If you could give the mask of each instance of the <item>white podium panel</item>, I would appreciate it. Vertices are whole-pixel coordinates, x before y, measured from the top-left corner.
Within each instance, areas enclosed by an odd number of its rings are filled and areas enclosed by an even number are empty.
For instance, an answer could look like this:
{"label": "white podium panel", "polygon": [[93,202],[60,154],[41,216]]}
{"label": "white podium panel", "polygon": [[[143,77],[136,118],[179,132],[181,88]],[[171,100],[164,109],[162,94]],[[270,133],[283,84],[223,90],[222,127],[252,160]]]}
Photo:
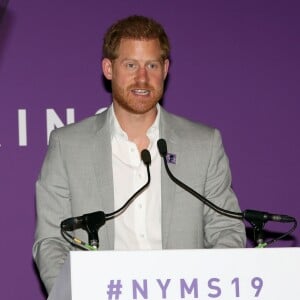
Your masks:
{"label": "white podium panel", "polygon": [[243,300],[295,300],[300,299],[300,248],[268,248],[266,249],[221,249],[199,250],[123,251],[71,252],[71,280],[72,300],[100,299],[105,300],[122,300],[145,299],[158,300],[162,299],[175,300],[179,299],[226,300],[238,299]]}

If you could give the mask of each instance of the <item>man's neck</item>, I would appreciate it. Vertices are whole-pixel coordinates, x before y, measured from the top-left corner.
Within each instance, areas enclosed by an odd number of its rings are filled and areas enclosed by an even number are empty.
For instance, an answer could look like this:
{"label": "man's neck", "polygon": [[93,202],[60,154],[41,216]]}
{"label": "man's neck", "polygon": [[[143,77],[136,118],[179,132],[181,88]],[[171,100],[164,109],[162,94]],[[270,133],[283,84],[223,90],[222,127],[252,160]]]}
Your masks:
{"label": "man's neck", "polygon": [[114,105],[114,109],[115,115],[122,129],[127,135],[129,140],[135,143],[140,151],[148,147],[149,143],[149,139],[147,136],[147,132],[148,130],[154,122],[156,118],[157,114],[157,108],[155,107],[151,110],[144,114],[135,114],[124,110],[116,105]]}

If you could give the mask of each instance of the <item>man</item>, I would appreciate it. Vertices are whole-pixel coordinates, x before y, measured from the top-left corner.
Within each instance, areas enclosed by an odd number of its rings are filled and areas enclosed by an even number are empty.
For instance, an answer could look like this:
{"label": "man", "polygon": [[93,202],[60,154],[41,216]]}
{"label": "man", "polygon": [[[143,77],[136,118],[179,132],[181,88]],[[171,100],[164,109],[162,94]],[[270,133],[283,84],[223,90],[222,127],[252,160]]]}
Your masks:
{"label": "man", "polygon": [[[218,206],[231,211],[239,211],[237,200],[230,187],[231,179],[228,161],[223,148],[218,130],[186,120],[168,113],[158,104],[163,94],[164,84],[169,68],[169,42],[164,30],[156,21],[142,16],[131,16],[116,23],[110,27],[104,38],[102,68],[104,76],[111,81],[113,103],[105,112],[82,121],[53,131],[51,135],[48,151],[37,184],[37,227],[33,255],[39,269],[41,277],[48,291],[52,288],[55,279],[70,250],[75,248],[62,238],[60,231],[60,224],[64,219],[96,211],[112,212],[121,207],[147,180],[146,169],[140,157],[140,153],[144,148],[150,151],[152,160],[150,170],[152,179],[149,187],[135,199],[125,212],[112,221],[108,221],[99,231],[100,250],[119,250],[242,247],[246,244],[244,226],[241,221],[220,215],[176,185],[168,178],[156,145],[158,138],[165,138],[173,159],[168,161],[172,172],[179,178]],[[78,230],[75,235],[82,240],[87,240],[86,231]]]}

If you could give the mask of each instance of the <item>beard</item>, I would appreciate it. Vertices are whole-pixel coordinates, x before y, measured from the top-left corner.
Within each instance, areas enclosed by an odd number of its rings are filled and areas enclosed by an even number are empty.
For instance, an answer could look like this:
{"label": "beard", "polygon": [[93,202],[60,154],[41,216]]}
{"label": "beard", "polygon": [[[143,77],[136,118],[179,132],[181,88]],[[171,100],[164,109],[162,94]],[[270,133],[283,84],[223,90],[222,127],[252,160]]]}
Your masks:
{"label": "beard", "polygon": [[[159,87],[155,89],[153,86],[147,84],[143,85],[139,84],[133,85],[123,88],[117,85],[116,83],[112,82],[112,92],[113,100],[120,106],[125,110],[131,113],[138,114],[144,114],[148,112],[154,108],[161,98],[163,94],[163,84]],[[134,90],[146,90],[150,92],[146,95],[143,95],[135,93]]]}

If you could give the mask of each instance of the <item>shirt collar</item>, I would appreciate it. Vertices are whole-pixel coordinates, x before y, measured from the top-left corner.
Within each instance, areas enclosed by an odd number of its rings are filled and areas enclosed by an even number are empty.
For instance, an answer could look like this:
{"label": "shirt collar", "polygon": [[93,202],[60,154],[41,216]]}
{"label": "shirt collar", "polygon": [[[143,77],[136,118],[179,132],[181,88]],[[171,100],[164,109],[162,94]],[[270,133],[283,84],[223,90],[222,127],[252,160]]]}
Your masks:
{"label": "shirt collar", "polygon": [[[118,137],[123,139],[128,140],[128,138],[127,134],[121,127],[118,121],[114,111],[113,103],[112,102],[110,109],[110,120],[111,136],[114,137]],[[157,114],[155,119],[153,123],[147,131],[147,135],[150,139],[157,133],[159,129],[159,125],[161,108],[158,102],[156,105],[157,110]]]}

